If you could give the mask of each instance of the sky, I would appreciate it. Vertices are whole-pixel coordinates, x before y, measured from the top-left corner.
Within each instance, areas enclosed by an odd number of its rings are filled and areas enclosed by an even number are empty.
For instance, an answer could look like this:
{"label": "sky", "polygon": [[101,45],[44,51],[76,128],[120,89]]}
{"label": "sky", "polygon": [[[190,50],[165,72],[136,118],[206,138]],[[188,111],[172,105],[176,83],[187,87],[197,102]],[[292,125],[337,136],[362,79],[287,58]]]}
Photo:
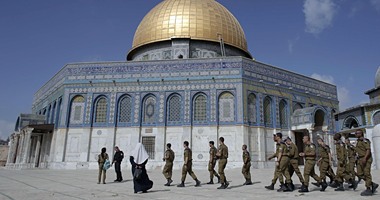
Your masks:
{"label": "sky", "polygon": [[[127,53],[131,48],[135,30],[142,19],[160,0],[4,0],[0,0],[0,86],[1,90],[0,115],[0,138],[5,139],[11,134],[20,113],[30,113],[34,93],[61,69],[66,63],[105,61],[124,61]],[[250,52],[256,60],[337,85],[340,111],[353,106],[369,102],[369,97],[363,93],[374,88],[376,70],[380,65],[380,0],[217,0],[233,13],[244,29]]]}

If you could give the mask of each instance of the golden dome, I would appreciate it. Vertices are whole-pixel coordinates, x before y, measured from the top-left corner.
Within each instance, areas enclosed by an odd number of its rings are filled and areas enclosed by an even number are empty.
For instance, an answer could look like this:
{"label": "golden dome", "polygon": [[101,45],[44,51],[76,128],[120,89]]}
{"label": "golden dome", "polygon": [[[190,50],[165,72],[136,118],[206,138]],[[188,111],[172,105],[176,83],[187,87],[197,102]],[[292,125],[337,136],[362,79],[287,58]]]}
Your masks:
{"label": "golden dome", "polygon": [[220,35],[223,39],[224,43],[238,48],[248,53],[246,39],[242,28],[236,18],[223,6],[214,0],[164,0],[153,8],[143,19],[136,30],[131,51],[146,44],[162,41],[170,40],[173,38],[188,38],[196,40],[202,40],[219,42]]}

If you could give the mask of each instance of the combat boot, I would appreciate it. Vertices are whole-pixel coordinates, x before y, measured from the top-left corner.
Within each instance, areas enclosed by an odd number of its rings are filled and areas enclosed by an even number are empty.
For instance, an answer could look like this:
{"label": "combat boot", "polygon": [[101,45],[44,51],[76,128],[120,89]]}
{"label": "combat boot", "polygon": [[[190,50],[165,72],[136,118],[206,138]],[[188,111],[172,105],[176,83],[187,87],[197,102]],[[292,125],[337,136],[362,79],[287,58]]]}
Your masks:
{"label": "combat boot", "polygon": [[312,184],[318,187],[320,187],[320,183],[318,182],[312,182]]}
{"label": "combat boot", "polygon": [[379,186],[379,184],[372,182],[372,193],[375,193],[376,190]]}
{"label": "combat boot", "polygon": [[198,179],[194,180],[196,181],[196,183],[195,187],[199,187],[201,183]]}
{"label": "combat boot", "polygon": [[225,188],[223,189],[226,189],[229,185],[229,183],[226,179],[224,186]]}
{"label": "combat boot", "polygon": [[290,183],[286,183],[285,186],[285,190],[284,188],[283,192],[289,192],[294,191],[292,190],[290,185],[292,184]]}
{"label": "combat boot", "polygon": [[178,187],[185,187],[185,186],[184,182],[181,182],[181,183],[176,186]]}
{"label": "combat boot", "polygon": [[272,183],[271,185],[267,186],[264,187],[269,190],[274,190],[274,184]]}
{"label": "combat boot", "polygon": [[289,185],[289,190],[290,188],[292,192],[293,191],[295,190],[295,186],[292,181]]}
{"label": "combat boot", "polygon": [[321,185],[323,187],[319,190],[322,192],[325,191],[325,190],[327,187],[328,186],[326,182],[324,180]]}
{"label": "combat boot", "polygon": [[167,179],[167,183],[163,186],[170,186],[170,185],[173,181],[171,179]]}
{"label": "combat boot", "polygon": [[279,190],[278,188],[277,192],[281,192],[285,190],[286,188],[285,184],[281,184]]}
{"label": "combat boot", "polygon": [[242,184],[244,185],[252,185],[252,184],[251,180],[247,179],[245,182],[245,183]]}
{"label": "combat boot", "polygon": [[343,183],[339,183],[339,186],[334,190],[337,191],[345,191],[344,186],[343,188]]}
{"label": "combat boot", "polygon": [[356,190],[357,186],[357,182],[353,179],[349,182],[352,184],[348,187],[351,188],[354,190]]}
{"label": "combat boot", "polygon": [[359,195],[364,196],[372,196],[373,194],[371,189],[369,188],[368,187],[365,191],[361,192],[361,194]]}
{"label": "combat boot", "polygon": [[221,184],[221,186],[216,189],[226,189],[226,188],[225,184]]}
{"label": "combat boot", "polygon": [[309,192],[308,187],[306,185],[302,185],[300,190],[297,191],[301,193]]}
{"label": "combat boot", "polygon": [[214,184],[213,180],[211,179],[209,180],[211,181],[206,184]]}
{"label": "combat boot", "polygon": [[339,185],[340,184],[336,181],[334,181],[331,185],[330,183],[330,187],[335,188],[337,188]]}

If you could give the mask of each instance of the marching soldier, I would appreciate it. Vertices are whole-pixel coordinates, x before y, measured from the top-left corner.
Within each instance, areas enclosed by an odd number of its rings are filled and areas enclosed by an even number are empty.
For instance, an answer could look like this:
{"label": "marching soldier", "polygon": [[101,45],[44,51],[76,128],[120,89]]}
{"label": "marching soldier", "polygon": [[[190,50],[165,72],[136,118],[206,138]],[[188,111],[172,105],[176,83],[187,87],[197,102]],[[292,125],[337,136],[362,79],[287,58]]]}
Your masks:
{"label": "marching soldier", "polygon": [[247,150],[247,145],[244,144],[242,147],[243,153],[242,158],[243,156],[243,161],[242,174],[243,174],[245,179],[246,179],[245,183],[242,185],[252,185],[251,178],[250,170],[251,164],[251,160],[249,152]]}
{"label": "marching soldier", "polygon": [[163,173],[166,179],[167,179],[167,184],[166,182],[165,186],[171,186],[169,185],[173,182],[172,178],[171,180],[172,176],[173,163],[175,156],[174,152],[171,148],[171,144],[169,142],[167,145],[167,150],[165,152],[165,158],[164,156],[163,161],[166,161],[163,171]]}
{"label": "marching soldier", "polygon": [[[314,169],[316,161],[316,149],[314,144],[310,142],[310,136],[306,134],[303,138],[303,142],[305,146],[304,148],[304,152],[299,153],[300,156],[305,158],[304,173],[304,183],[299,191],[300,192],[309,192],[308,188],[310,176],[312,176],[320,185],[324,184],[318,175],[317,176]],[[322,186],[325,187],[327,186]]]}
{"label": "marching soldier", "polygon": [[224,171],[225,168],[227,163],[228,153],[228,148],[224,143],[224,138],[220,136],[219,141],[220,143],[217,154],[216,153],[218,160],[219,158],[218,167],[218,172],[220,176],[220,178],[221,186],[216,189],[225,189],[227,188],[229,184],[227,180],[226,179]]}
{"label": "marching soldier", "polygon": [[216,176],[218,180],[218,183],[220,183],[220,177],[214,169],[216,164],[217,156],[216,157],[217,152],[217,148],[214,145],[214,141],[210,141],[209,143],[210,149],[209,153],[210,157],[208,166],[208,170],[210,174],[210,182],[206,183],[209,184],[214,184],[213,180],[214,176]]}
{"label": "marching soldier", "polygon": [[[284,185],[284,180],[282,175],[279,175],[278,170],[277,166],[276,168],[275,166],[274,175],[274,179],[273,177],[271,185],[265,186],[266,189],[270,190],[274,190],[274,186],[277,181],[278,178],[281,186]],[[276,152],[274,152],[274,154],[268,157],[268,160],[272,160],[274,158],[279,158],[277,157],[279,150],[280,144],[276,142],[276,135],[275,133],[273,136],[274,143],[275,141],[276,143]]]}
{"label": "marching soldier", "polygon": [[291,188],[290,187],[292,183],[292,180],[291,180],[288,168],[289,164],[288,149],[284,142],[282,140],[282,133],[276,133],[276,142],[280,145],[278,149],[278,153],[277,157],[276,166],[278,168],[278,172],[279,176],[284,176],[285,178],[285,184],[281,186],[281,188],[277,190],[278,192],[282,191],[287,192],[287,191],[291,191]]}
{"label": "marching soldier", "polygon": [[317,163],[318,167],[319,165],[320,174],[320,178],[323,184],[322,183],[322,187],[320,191],[325,191],[325,190],[327,187],[326,178],[329,168],[331,168],[332,163],[331,158],[330,147],[324,143],[323,139],[322,138],[318,138],[317,140],[318,144],[319,154],[319,159]]}
{"label": "marching soldier", "polygon": [[[293,143],[290,137],[287,137],[286,140],[286,144],[288,145],[289,159],[290,159],[289,164],[289,170],[290,176],[291,178],[294,173],[295,172],[299,179],[302,184],[304,184],[304,179],[299,169],[298,162],[299,154],[297,146]],[[295,188],[293,183],[291,183],[291,190],[295,190],[293,189]]]}
{"label": "marching soldier", "polygon": [[357,185],[355,181],[346,172],[346,167],[347,157],[345,145],[341,140],[341,134],[338,133],[334,135],[334,137],[336,148],[337,157],[338,163],[336,175],[336,179],[339,184],[338,188],[335,189],[335,191],[343,191],[345,190],[343,186],[343,179],[350,182],[352,185],[354,190],[356,189]]}
{"label": "marching soldier", "polygon": [[[356,175],[355,170],[356,157],[356,153],[353,147],[350,142],[350,139],[347,137],[345,140],[347,156],[348,161],[346,166],[346,170],[347,172],[351,177],[351,179],[355,180]],[[352,187],[353,187],[353,185],[349,186]]]}
{"label": "marching soldier", "polygon": [[357,138],[357,143],[355,148],[354,146],[354,148],[357,153],[359,158],[357,168],[357,173],[358,177],[364,180],[365,180],[365,182],[366,190],[361,193],[361,196],[370,196],[374,194],[379,185],[376,183],[372,182],[371,169],[372,160],[371,149],[370,141],[366,138],[364,138],[364,135],[362,130],[356,130],[355,134]]}
{"label": "marching soldier", "polygon": [[184,149],[184,162],[182,170],[182,173],[181,184],[177,185],[177,187],[185,187],[185,185],[184,183],[186,178],[186,174],[189,173],[190,176],[194,179],[196,183],[195,187],[196,187],[200,186],[200,182],[201,183],[197,178],[193,171],[192,170],[192,152],[190,148],[188,147],[189,143],[188,141],[184,141],[184,145],[183,143]]}

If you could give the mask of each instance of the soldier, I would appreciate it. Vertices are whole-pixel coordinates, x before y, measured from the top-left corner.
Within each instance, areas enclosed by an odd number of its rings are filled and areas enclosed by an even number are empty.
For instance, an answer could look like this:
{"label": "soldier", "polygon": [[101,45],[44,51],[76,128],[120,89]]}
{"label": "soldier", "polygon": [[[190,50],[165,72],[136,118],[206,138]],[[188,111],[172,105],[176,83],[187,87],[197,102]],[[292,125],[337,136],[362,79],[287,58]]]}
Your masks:
{"label": "soldier", "polygon": [[347,157],[345,145],[342,141],[341,138],[341,134],[338,133],[334,135],[334,137],[336,148],[337,157],[338,163],[336,174],[336,180],[339,184],[338,188],[335,189],[335,191],[343,191],[345,190],[343,186],[343,179],[350,182],[352,185],[354,190],[356,189],[357,185],[355,181],[346,172],[346,167]]}
{"label": "soldier", "polygon": [[193,171],[192,170],[192,152],[190,148],[187,146],[189,146],[189,142],[188,141],[184,141],[183,145],[184,149],[184,162],[182,170],[182,174],[181,183],[176,187],[185,187],[185,186],[184,182],[186,178],[186,174],[189,173],[190,176],[194,179],[196,183],[195,187],[196,187],[200,186],[200,182],[201,183],[197,178]]}
{"label": "soldier", "polygon": [[174,152],[171,148],[171,144],[169,143],[165,146],[167,146],[167,150],[165,152],[165,158],[164,156],[163,161],[166,161],[163,171],[163,174],[167,180],[167,184],[166,182],[165,186],[170,186],[170,184],[174,181],[170,178],[172,178],[172,173],[173,163],[175,156]]}
{"label": "soldier", "polygon": [[292,180],[291,180],[288,168],[289,164],[288,149],[284,142],[282,140],[282,133],[276,133],[276,140],[277,144],[279,144],[278,148],[278,152],[277,157],[276,166],[278,169],[277,174],[278,172],[279,176],[283,176],[285,177],[285,181],[286,183],[282,185],[280,189],[276,190],[279,192],[281,191],[288,192],[286,191],[291,191],[291,188]]}
{"label": "soldier", "polygon": [[[278,174],[278,168],[276,167],[275,166],[274,177],[272,180],[272,181],[271,185],[265,186],[266,189],[270,190],[274,190],[274,186],[278,178],[281,186],[285,184],[284,183],[283,176]],[[280,146],[281,145],[276,142],[276,135],[275,133],[273,136],[274,143],[275,141],[276,143],[276,152],[274,152],[274,154],[268,157],[268,160],[270,160],[274,158],[277,158],[278,152],[278,150]]]}
{"label": "soldier", "polygon": [[247,145],[244,144],[242,147],[243,155],[242,153],[243,161],[242,174],[243,174],[245,179],[246,179],[245,183],[242,185],[252,185],[251,178],[250,170],[251,164],[251,160],[249,152],[247,150]]}
{"label": "soldier", "polygon": [[[299,169],[298,162],[299,154],[297,146],[293,143],[290,137],[287,137],[286,140],[285,140],[288,147],[289,157],[290,161],[289,162],[289,170],[290,176],[291,178],[294,173],[295,172],[299,179],[302,184],[304,184],[304,180],[302,174]],[[293,183],[291,183],[291,189],[294,190],[294,188],[295,188]]]}
{"label": "soldier", "polygon": [[[304,152],[299,153],[299,156],[304,157],[305,161],[304,170],[304,183],[299,191],[300,192],[309,192],[308,188],[310,176],[311,176],[321,185],[326,183],[323,183],[318,175],[316,175],[314,169],[316,161],[316,149],[314,144],[310,142],[310,136],[306,134],[303,138],[304,148]],[[325,186],[323,185],[323,187],[327,187]]]}
{"label": "soldier", "polygon": [[[351,179],[355,180],[356,173],[355,172],[356,154],[356,153],[353,147],[350,142],[350,138],[349,140],[348,136],[345,140],[347,156],[348,161],[346,167],[346,172],[350,175]],[[352,185],[348,187],[351,188],[354,186]]]}
{"label": "soldier", "polygon": [[225,189],[227,188],[229,184],[227,180],[226,179],[224,171],[225,168],[227,163],[228,153],[228,148],[224,143],[224,138],[220,136],[219,141],[220,143],[217,154],[216,153],[218,160],[219,158],[218,166],[218,172],[220,176],[221,184],[221,186],[216,189]]}
{"label": "soldier", "polygon": [[[328,171],[332,164],[331,157],[330,147],[324,143],[323,139],[319,137],[317,140],[318,144],[319,154],[319,161],[318,159],[317,165],[319,166],[320,174],[320,178],[323,184],[322,183],[322,187],[320,191],[325,191],[326,187],[327,189],[326,176],[328,172]],[[319,186],[319,184],[316,185]]]}
{"label": "soldier", "polygon": [[365,180],[365,182],[366,190],[361,193],[361,196],[370,196],[374,194],[379,185],[373,182],[372,183],[371,168],[372,161],[371,148],[370,141],[366,138],[364,138],[364,135],[362,130],[356,130],[355,134],[357,138],[357,143],[355,148],[354,146],[354,148],[357,153],[359,158],[357,168],[357,173],[358,177],[364,180]]}
{"label": "soldier", "polygon": [[214,141],[209,141],[210,150],[209,153],[210,157],[209,159],[208,170],[210,174],[210,182],[206,183],[209,184],[214,184],[213,180],[214,176],[216,176],[218,180],[218,183],[220,183],[220,177],[216,171],[214,170],[216,163],[217,158],[216,153],[217,155],[217,149],[214,145]]}

